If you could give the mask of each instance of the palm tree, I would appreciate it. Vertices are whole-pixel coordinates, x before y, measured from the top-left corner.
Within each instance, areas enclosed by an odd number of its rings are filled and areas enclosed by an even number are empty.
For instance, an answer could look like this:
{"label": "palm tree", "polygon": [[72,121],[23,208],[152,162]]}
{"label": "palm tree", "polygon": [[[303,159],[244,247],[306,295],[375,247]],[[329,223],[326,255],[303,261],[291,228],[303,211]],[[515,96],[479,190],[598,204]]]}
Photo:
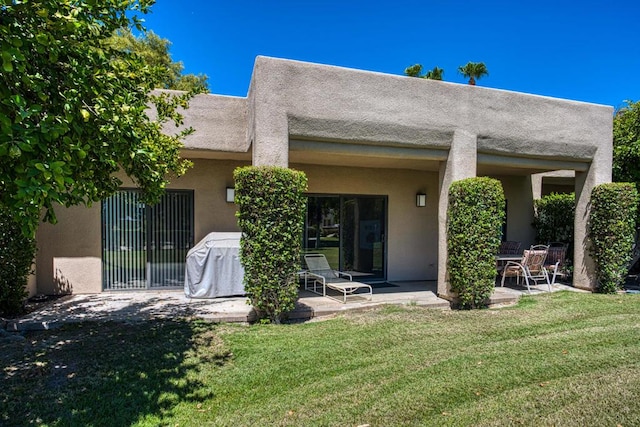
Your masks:
{"label": "palm tree", "polygon": [[489,74],[485,64],[482,62],[476,63],[472,62],[468,62],[467,64],[458,68],[458,70],[465,78],[469,78],[469,85],[476,85],[476,80],[484,76]]}
{"label": "palm tree", "polygon": [[425,77],[426,79],[439,80],[443,80],[443,78],[444,70],[436,66],[431,70],[426,73]]}
{"label": "palm tree", "polygon": [[410,66],[405,69],[404,72],[405,75],[411,77],[418,77],[423,78],[420,75],[422,71],[422,65],[420,64],[417,64]]}
{"label": "palm tree", "polygon": [[422,78],[424,79],[441,80],[444,73],[444,70],[436,66],[434,69],[430,70],[425,74],[421,75],[423,68],[422,64],[416,64],[405,68],[404,73],[406,76]]}

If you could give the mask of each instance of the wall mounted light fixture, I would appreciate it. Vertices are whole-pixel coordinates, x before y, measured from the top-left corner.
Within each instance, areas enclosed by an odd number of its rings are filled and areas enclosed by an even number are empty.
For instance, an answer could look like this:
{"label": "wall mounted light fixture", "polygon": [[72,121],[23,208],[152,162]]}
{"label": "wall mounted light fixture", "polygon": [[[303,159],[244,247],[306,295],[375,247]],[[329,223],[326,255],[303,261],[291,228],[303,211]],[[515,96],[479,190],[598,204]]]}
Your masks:
{"label": "wall mounted light fixture", "polygon": [[226,190],[226,202],[230,203],[234,203],[235,193],[235,188],[233,187],[227,187]]}
{"label": "wall mounted light fixture", "polygon": [[422,193],[418,193],[416,196],[416,206],[419,207],[425,207],[426,205],[426,194]]}

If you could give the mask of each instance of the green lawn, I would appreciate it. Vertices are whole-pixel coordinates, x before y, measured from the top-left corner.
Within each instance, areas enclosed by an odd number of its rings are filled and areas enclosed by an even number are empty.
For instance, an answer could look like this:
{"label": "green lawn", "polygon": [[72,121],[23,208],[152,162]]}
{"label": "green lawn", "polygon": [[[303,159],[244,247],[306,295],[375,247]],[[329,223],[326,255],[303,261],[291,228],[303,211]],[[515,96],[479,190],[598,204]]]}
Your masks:
{"label": "green lawn", "polygon": [[345,314],[326,321],[287,325],[213,325],[200,322],[151,322],[140,324],[86,324],[28,334],[23,342],[0,339],[0,364],[3,368],[0,392],[0,425],[75,425],[266,426],[355,426],[490,425],[625,426],[640,425],[640,295],[596,295],[565,292],[524,298],[518,306],[496,310],[466,311],[442,311],[413,307],[389,306],[372,311]]}

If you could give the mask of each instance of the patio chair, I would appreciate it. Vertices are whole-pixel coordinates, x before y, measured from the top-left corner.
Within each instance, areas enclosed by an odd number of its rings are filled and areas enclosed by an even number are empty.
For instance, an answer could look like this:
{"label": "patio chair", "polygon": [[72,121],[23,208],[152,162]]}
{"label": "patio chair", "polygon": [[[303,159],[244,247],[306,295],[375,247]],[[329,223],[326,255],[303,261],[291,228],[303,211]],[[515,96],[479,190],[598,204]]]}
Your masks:
{"label": "patio chair", "polygon": [[500,245],[498,252],[498,254],[505,254],[503,255],[512,254],[519,254],[520,252],[521,242],[513,241],[503,241]]}
{"label": "patio chair", "polygon": [[504,268],[507,261],[498,258],[512,255],[516,255],[521,254],[520,248],[521,246],[521,242],[513,241],[503,241],[500,245],[498,250],[496,267],[499,274]]}
{"label": "patio chair", "polygon": [[516,277],[518,285],[520,282],[520,277],[523,277],[528,291],[530,294],[530,281],[533,281],[535,285],[539,280],[543,280],[547,282],[549,289],[551,293],[551,285],[545,263],[547,256],[549,247],[545,245],[534,245],[529,250],[525,250],[521,262],[512,261],[508,261],[501,273],[502,277],[500,286],[504,286],[506,277]]}
{"label": "patio chair", "polygon": [[565,264],[567,252],[569,244],[560,242],[553,242],[549,244],[547,257],[545,261],[545,268],[548,274],[553,273],[550,285],[554,284],[557,276],[564,276],[563,269]]}
{"label": "patio chair", "polygon": [[[370,285],[353,281],[352,275],[332,269],[329,264],[324,254],[305,254],[304,259],[308,270],[304,273],[305,281],[305,289],[323,296],[334,299],[343,303],[347,302],[347,296],[354,295],[359,289],[363,289],[369,292],[357,294],[366,296],[370,301],[372,298],[372,288]],[[342,300],[327,294],[326,287],[342,293]],[[321,284],[322,290],[322,294],[317,290]],[[311,287],[308,280],[311,279]]]}

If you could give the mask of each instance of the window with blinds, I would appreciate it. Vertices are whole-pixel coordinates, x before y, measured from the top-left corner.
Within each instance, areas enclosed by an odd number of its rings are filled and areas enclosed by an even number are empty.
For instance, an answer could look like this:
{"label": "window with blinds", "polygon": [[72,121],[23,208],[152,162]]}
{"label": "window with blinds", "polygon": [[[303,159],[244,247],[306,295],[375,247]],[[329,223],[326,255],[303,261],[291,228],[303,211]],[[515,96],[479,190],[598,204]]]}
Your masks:
{"label": "window with blinds", "polygon": [[126,290],[164,288],[178,288],[183,287],[186,253],[193,245],[194,236],[193,191],[187,190],[168,190],[159,203],[152,206],[146,205],[140,201],[140,193],[135,190],[120,190],[102,203],[102,233],[103,289],[108,290]]}

